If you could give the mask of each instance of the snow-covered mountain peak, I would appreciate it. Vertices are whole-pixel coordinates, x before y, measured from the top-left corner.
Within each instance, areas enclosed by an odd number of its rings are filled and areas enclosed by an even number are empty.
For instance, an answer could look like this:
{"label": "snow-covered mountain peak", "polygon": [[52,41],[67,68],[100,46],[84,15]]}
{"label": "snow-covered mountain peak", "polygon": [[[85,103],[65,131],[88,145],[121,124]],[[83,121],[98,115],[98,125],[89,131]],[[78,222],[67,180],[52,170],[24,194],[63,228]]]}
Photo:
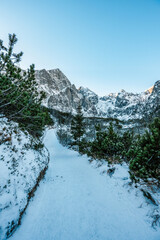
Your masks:
{"label": "snow-covered mountain peak", "polygon": [[47,70],[43,69],[43,70],[36,71],[36,78],[39,85],[39,89],[45,91],[47,95],[44,105],[54,110],[61,112],[69,113],[74,114],[80,101],[85,118],[86,117],[90,117],[111,118],[117,118],[124,121],[129,120],[137,120],[148,119],[152,116],[156,116],[159,114],[160,104],[160,80],[156,82],[154,86],[146,91],[139,93],[130,93],[122,89],[119,93],[111,93],[105,96],[100,97],[90,89],[85,87],[80,87],[78,90],[59,69]]}
{"label": "snow-covered mountain peak", "polygon": [[96,96],[98,95],[92,91],[88,88],[82,87],[82,86],[78,89],[79,93],[80,93],[84,96],[89,96],[87,97]]}
{"label": "snow-covered mountain peak", "polygon": [[121,89],[121,93],[125,93],[126,91],[123,89]]}
{"label": "snow-covered mountain peak", "polygon": [[154,86],[150,87],[149,89],[145,90],[146,95],[147,93],[151,94],[153,90],[153,88]]}

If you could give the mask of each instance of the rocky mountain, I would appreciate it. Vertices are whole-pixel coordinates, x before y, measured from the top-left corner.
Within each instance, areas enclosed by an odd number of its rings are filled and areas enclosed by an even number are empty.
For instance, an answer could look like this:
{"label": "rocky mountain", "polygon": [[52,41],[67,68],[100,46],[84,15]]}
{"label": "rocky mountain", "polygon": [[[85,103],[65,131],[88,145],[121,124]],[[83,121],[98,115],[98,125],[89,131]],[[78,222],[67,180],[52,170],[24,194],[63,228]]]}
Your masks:
{"label": "rocky mountain", "polygon": [[59,111],[59,112],[75,114],[79,102],[81,103],[83,112],[85,117],[112,118],[116,118],[123,121],[128,121],[137,120],[148,119],[153,116],[156,116],[160,114],[160,79],[155,83],[153,87],[141,93],[129,93],[122,89],[119,93],[112,93],[103,97],[99,97],[96,93],[87,88],[81,87],[78,89],[72,84],[70,82],[64,74],[58,69],[50,70],[44,70],[36,70],[36,78],[39,85],[39,90],[42,90],[46,92],[47,97],[43,103],[43,104],[51,109]]}

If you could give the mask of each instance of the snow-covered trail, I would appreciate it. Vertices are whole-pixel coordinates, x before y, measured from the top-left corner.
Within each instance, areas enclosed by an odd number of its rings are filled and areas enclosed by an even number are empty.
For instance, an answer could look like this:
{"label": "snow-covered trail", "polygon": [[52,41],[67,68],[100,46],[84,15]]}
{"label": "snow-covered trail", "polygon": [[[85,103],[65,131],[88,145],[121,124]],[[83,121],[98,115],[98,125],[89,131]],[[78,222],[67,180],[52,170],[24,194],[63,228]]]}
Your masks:
{"label": "snow-covered trail", "polygon": [[160,231],[156,231],[152,229],[146,219],[143,209],[138,208],[136,199],[132,199],[132,195],[128,193],[126,189],[122,190],[120,186],[116,187],[112,180],[104,175],[100,175],[98,171],[91,167],[86,157],[78,156],[79,154],[60,145],[55,135],[54,130],[48,130],[44,141],[51,154],[50,164],[44,180],[40,185],[36,192],[34,197],[30,203],[25,215],[23,217],[21,225],[10,239],[17,240],[160,240]]}

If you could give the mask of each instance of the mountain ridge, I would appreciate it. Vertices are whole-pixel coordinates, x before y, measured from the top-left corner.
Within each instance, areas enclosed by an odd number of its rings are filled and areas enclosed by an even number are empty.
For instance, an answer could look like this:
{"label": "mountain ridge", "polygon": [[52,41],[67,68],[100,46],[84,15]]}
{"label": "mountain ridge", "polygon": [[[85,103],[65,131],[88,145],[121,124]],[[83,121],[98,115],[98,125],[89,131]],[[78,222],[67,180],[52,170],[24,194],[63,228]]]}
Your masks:
{"label": "mountain ridge", "polygon": [[154,86],[143,92],[139,93],[134,93],[123,90],[117,93],[111,93],[102,97],[100,97],[94,92],[88,88],[83,87],[77,88],[69,80],[59,69],[55,69],[49,70],[41,69],[43,70],[36,70],[36,79],[38,83],[39,89],[45,91],[47,96],[43,103],[47,107],[53,110],[65,113],[75,114],[79,103],[80,102],[82,106],[82,110],[85,117],[94,117],[111,118],[115,118],[126,121],[136,119],[150,118],[151,115],[155,116],[159,116],[160,102],[160,80],[155,82]]}

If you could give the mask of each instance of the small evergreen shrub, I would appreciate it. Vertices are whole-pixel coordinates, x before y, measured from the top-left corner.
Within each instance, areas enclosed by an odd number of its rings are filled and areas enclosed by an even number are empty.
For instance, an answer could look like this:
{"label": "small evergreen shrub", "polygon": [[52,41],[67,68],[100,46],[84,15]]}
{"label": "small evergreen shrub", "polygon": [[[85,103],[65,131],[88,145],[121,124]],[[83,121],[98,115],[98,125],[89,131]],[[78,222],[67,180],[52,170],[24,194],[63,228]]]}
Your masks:
{"label": "small evergreen shrub", "polygon": [[151,125],[150,123],[149,129],[141,136],[140,136],[131,148],[127,154],[130,159],[130,165],[129,165],[131,172],[134,172],[135,176],[139,178],[143,178],[146,179],[150,177],[152,177],[156,178],[160,181],[160,118],[155,118],[155,119]]}

